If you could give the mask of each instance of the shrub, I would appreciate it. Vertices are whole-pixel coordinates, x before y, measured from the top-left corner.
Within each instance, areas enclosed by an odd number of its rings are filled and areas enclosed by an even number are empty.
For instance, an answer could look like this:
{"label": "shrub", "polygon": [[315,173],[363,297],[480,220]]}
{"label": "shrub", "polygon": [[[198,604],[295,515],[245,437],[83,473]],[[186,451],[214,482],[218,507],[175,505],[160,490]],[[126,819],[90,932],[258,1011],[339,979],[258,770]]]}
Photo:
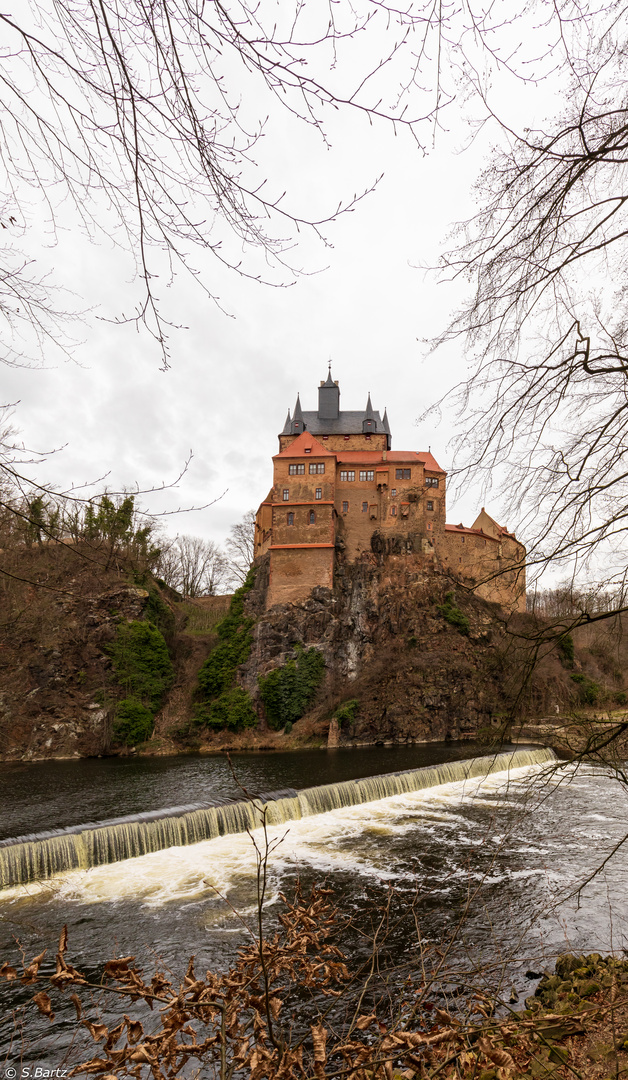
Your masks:
{"label": "shrub", "polygon": [[248,659],[252,643],[251,629],[255,620],[246,616],[244,610],[245,595],[253,588],[255,571],[251,568],[244,583],[234,594],[231,600],[228,613],[216,626],[218,643],[199,671],[196,695],[198,702],[193,723],[198,725],[237,730],[253,726],[258,722],[249,693],[235,684],[237,668]]}
{"label": "shrub", "polygon": [[232,685],[238,667],[248,659],[252,643],[251,629],[255,620],[244,615],[244,599],[247,592],[252,588],[254,581],[254,572],[250,571],[244,584],[233,595],[227,615],[217,624],[216,631],[219,641],[199,671],[197,695],[206,701],[218,696]]}
{"label": "shrub", "polygon": [[149,588],[149,596],[144,611],[145,618],[151,623],[166,637],[171,637],[175,629],[175,618],[173,613],[169,606],[164,602],[157,589],[153,588]]}
{"label": "shrub", "polygon": [[437,609],[447,622],[458,629],[461,634],[468,635],[470,628],[470,622],[467,616],[456,606],[454,592],[451,591],[446,594],[442,605],[437,605]]}
{"label": "shrub", "polygon": [[344,723],[352,724],[361,705],[357,699],[351,699],[341,704],[334,714],[340,726]]}
{"label": "shrub", "polygon": [[581,704],[590,705],[596,705],[604,696],[604,689],[597,683],[588,676],[582,673],[575,673],[571,675],[572,681],[578,685],[578,699]]}
{"label": "shrub", "polygon": [[574,667],[575,653],[574,641],[571,634],[566,634],[557,641],[556,647],[563,667],[570,669]]}
{"label": "shrub", "polygon": [[174,670],[163,635],[154,625],[144,621],[122,622],[118,627],[116,639],[108,649],[112,662],[117,682],[123,687],[128,697],[138,700],[148,707],[154,714],[161,705],[164,694],[173,682]]}
{"label": "shrub", "polygon": [[154,714],[136,698],[128,697],[118,703],[116,710],[113,728],[113,732],[116,739],[129,745],[134,745],[148,739],[152,733],[154,721]]}
{"label": "shrub", "polygon": [[292,732],[293,726],[292,722],[291,721],[287,721],[284,728],[284,734],[288,735]]}
{"label": "shrub", "polygon": [[217,698],[208,704],[200,707],[194,719],[195,726],[206,726],[221,729],[239,730],[255,726],[257,722],[257,718],[250,696],[246,690],[239,686],[235,686],[225,691]]}
{"label": "shrub", "polygon": [[621,706],[627,705],[628,701],[628,694],[624,691],[618,691],[615,696],[616,703]]}
{"label": "shrub", "polygon": [[301,718],[314,697],[323,677],[325,662],[321,653],[315,648],[305,650],[298,644],[295,648],[295,657],[290,659],[285,665],[272,671],[267,676],[259,676],[258,681],[269,725],[276,730],[283,728],[288,721],[292,723]]}

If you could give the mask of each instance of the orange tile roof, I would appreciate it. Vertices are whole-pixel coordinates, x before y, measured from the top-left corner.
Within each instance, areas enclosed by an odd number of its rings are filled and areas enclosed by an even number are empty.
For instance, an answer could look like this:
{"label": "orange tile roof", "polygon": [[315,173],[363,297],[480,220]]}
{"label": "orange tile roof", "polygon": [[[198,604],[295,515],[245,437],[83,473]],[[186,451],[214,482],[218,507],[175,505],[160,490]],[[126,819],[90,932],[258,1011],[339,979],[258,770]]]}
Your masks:
{"label": "orange tile roof", "polygon": [[309,452],[308,457],[312,454],[316,456],[336,456],[324,447],[311,433],[306,430],[299,435],[296,439],[283,450],[273,456],[273,460],[279,457],[283,457],[288,458],[305,456],[307,449]]}
{"label": "orange tile roof", "polygon": [[487,533],[480,529],[475,529],[463,526],[462,524],[459,525],[445,524],[445,530],[451,532],[474,535],[497,542],[499,542],[497,538]]}
{"label": "orange tile roof", "polygon": [[374,464],[386,467],[391,464],[412,463],[423,464],[427,470],[446,475],[445,471],[437,463],[431,453],[427,452],[405,451],[387,451],[385,460],[382,455],[382,451],[336,451],[335,455],[340,463],[353,463]]}

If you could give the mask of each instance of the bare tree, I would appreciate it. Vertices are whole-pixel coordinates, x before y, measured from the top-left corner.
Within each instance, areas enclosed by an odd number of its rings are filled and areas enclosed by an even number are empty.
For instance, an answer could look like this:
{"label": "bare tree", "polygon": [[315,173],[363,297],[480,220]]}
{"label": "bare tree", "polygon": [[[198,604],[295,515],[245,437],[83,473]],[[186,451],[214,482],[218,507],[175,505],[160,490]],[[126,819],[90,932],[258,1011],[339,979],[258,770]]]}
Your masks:
{"label": "bare tree", "polygon": [[241,585],[244,581],[253,562],[254,554],[255,522],[255,511],[249,510],[245,514],[241,521],[231,526],[230,535],[225,544],[232,579]]}
{"label": "bare tree", "polygon": [[[418,87],[403,48],[415,26],[391,7],[358,14],[349,2],[332,12],[296,3],[282,11],[243,0],[199,6],[186,0],[147,5],[130,0],[62,2],[24,5],[19,14],[0,14],[5,42],[2,47],[3,141],[0,219],[6,238],[0,274],[0,309],[6,324],[4,361],[22,359],[19,332],[25,323],[44,346],[58,344],[56,315],[62,314],[52,298],[50,281],[41,278],[23,251],[34,198],[53,222],[73,220],[92,241],[109,235],[132,251],[142,286],[136,311],[125,315],[148,328],[160,346],[166,366],[168,318],[162,314],[158,277],[165,284],[180,268],[192,269],[189,252],[195,247],[212,255],[220,272],[226,267],[256,279],[268,272],[275,285],[293,276],[285,256],[297,231],[308,226],[319,236],[325,223],[354,206],[360,195],[334,201],[325,214],[310,216],[287,196],[281,177],[272,185],[254,161],[269,109],[285,110],[287,118],[317,130],[325,145],[324,115],[340,109],[414,130],[423,117],[409,112],[412,90]],[[365,32],[375,45],[380,31],[388,38],[381,57],[358,47]],[[206,273],[198,279],[208,295],[217,298],[217,283]],[[245,253],[260,246],[265,254],[259,265]],[[338,53],[343,53],[342,76],[338,75]],[[388,87],[381,75],[392,68]]]}
{"label": "bare tree", "polygon": [[230,580],[230,567],[226,556],[219,546],[212,541],[189,535],[176,536],[172,542],[163,544],[156,571],[167,584],[185,596],[194,598],[205,595],[216,595]]}
{"label": "bare tree", "polygon": [[461,243],[443,259],[447,274],[471,280],[470,298],[442,338],[464,337],[477,362],[471,378],[457,389],[463,428],[458,444],[461,460],[458,473],[501,488],[509,515],[519,516],[518,532],[528,541],[528,568],[542,570],[550,563],[577,579],[584,572],[614,597],[614,607],[626,605],[625,539],[628,522],[625,446],[628,435],[628,308],[625,289],[627,246],[628,84],[625,56],[628,31],[625,6],[609,2],[598,12],[595,34],[583,33],[563,78],[565,111],[540,130],[510,131],[508,144],[497,150],[478,187],[481,210],[461,231]]}
{"label": "bare tree", "polygon": [[[0,221],[5,239],[0,272],[0,309],[5,325],[3,360],[23,359],[22,330],[30,330],[41,347],[57,347],[62,309],[51,283],[26,254],[32,217],[79,230],[92,240],[111,239],[132,253],[139,282],[135,310],[121,315],[146,327],[156,340],[167,366],[168,313],[162,313],[163,289],[180,269],[189,269],[209,296],[217,299],[223,269],[285,285],[297,268],[287,263],[289,249],[304,227],[323,238],[325,223],[355,206],[361,195],[333,199],[326,211],[308,214],[282,176],[268,175],[259,136],[275,144],[302,128],[317,134],[322,149],[330,145],[330,121],[340,110],[375,127],[384,123],[409,132],[424,150],[455,99],[465,100],[461,82],[481,101],[492,72],[507,71],[522,83],[536,83],[558,66],[574,64],[566,40],[580,26],[585,34],[599,24],[598,9],[586,0],[535,0],[504,16],[499,5],[482,6],[474,0],[417,0],[401,7],[386,0],[365,6],[342,0],[332,6],[298,2],[281,5],[235,0],[200,6],[184,0],[141,5],[137,0],[58,0],[30,1],[16,13],[2,13],[2,155],[0,159]],[[203,252],[214,258],[216,274],[206,269]],[[370,191],[375,178],[368,177],[363,188]],[[612,0],[606,10],[619,10]]]}

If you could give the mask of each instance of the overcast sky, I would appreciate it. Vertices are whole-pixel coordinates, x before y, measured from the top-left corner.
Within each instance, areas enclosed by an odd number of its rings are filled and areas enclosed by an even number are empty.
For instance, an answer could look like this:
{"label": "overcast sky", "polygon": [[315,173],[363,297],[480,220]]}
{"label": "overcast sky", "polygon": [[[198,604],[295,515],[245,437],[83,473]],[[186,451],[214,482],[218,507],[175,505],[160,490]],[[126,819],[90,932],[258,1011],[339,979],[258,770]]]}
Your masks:
{"label": "overcast sky", "polygon": [[[90,246],[70,219],[55,238],[34,213],[23,243],[90,309],[72,331],[78,343],[71,361],[52,360],[45,368],[4,368],[2,400],[16,403],[15,421],[27,446],[41,451],[60,449],[37,469],[37,479],[63,487],[105,478],[110,489],[171,484],[191,451],[194,456],[179,487],[144,499],[152,511],[213,504],[209,508],[164,519],[169,533],[187,532],[222,542],[234,522],[266,496],[272,479],[271,457],[277,450],[277,436],[299,391],[304,409],[316,407],[318,381],[326,376],[329,358],[341,391],[341,408],[362,408],[370,391],[375,409],[388,409],[394,449],[431,450],[444,469],[452,467],[450,441],[457,428],[451,412],[419,422],[419,417],[466,373],[466,357],[453,345],[433,356],[426,341],[443,329],[462,295],[458,285],[439,284],[424,268],[437,262],[452,224],[471,215],[475,206],[472,184],[489,153],[490,133],[461,153],[469,133],[456,121],[453,132],[441,131],[426,155],[404,134],[395,137],[390,129],[344,116],[331,118],[331,150],[327,150],[305,133],[295,142],[293,129],[276,127],[260,155],[260,166],[285,187],[295,209],[322,215],[385,173],[376,190],[325,230],[332,246],[325,247],[306,234],[288,256],[307,271],[286,288],[270,288],[221,269],[208,257],[197,265],[221,300],[218,307],[184,275],[168,286],[158,283],[182,329],[172,331],[170,371],[160,371],[160,354],[148,337],[113,321],[132,310],[139,291],[127,257],[108,242]],[[456,500],[449,494],[447,520],[470,524],[484,499],[479,491],[467,491]],[[500,503],[488,501],[487,508],[499,519]]]}

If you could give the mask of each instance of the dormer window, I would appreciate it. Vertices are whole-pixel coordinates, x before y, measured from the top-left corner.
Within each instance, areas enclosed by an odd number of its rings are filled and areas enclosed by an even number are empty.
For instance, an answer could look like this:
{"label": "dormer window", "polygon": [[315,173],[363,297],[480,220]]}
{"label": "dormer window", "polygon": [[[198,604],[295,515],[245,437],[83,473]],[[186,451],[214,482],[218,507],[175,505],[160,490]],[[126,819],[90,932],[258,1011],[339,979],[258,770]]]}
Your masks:
{"label": "dormer window", "polygon": [[310,454],[311,452],[311,448],[305,448],[305,452],[306,454]]}

